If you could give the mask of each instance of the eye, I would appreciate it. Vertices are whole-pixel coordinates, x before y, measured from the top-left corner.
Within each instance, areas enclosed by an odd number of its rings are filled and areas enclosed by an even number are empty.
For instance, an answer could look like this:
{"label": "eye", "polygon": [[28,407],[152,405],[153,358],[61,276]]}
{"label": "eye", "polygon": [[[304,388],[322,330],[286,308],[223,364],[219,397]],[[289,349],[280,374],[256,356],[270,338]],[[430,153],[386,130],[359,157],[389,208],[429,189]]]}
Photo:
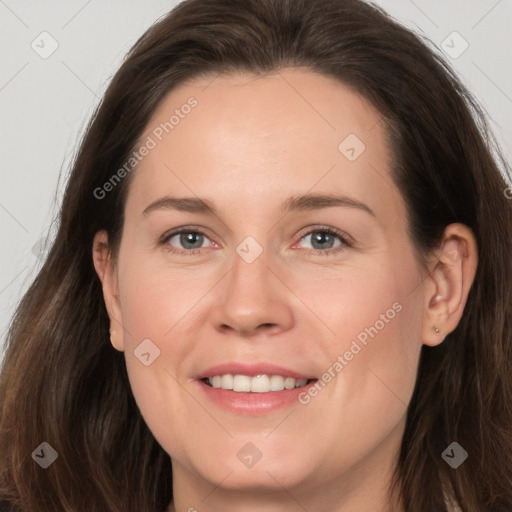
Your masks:
{"label": "eye", "polygon": [[[193,255],[202,252],[201,249],[209,247],[213,244],[206,235],[200,231],[192,229],[183,229],[164,236],[162,242],[166,247],[169,252],[182,255]],[[181,245],[182,248],[176,248],[176,245]]]}
{"label": "eye", "polygon": [[351,243],[348,240],[350,237],[344,233],[334,228],[320,227],[310,231],[301,237],[301,242],[310,239],[307,254],[318,256],[332,255],[333,254],[344,250],[348,247],[351,247]]}
{"label": "eye", "polygon": [[[334,228],[328,227],[320,227],[311,230],[301,237],[300,242],[309,241],[309,247],[306,247],[306,254],[316,256],[325,256],[334,254],[344,250],[352,246],[350,237],[344,233]],[[204,233],[196,229],[186,228],[181,228],[180,230],[167,234],[162,237],[161,244],[165,246],[166,250],[174,254],[191,256],[196,255],[201,253],[203,249],[210,247],[214,244]]]}

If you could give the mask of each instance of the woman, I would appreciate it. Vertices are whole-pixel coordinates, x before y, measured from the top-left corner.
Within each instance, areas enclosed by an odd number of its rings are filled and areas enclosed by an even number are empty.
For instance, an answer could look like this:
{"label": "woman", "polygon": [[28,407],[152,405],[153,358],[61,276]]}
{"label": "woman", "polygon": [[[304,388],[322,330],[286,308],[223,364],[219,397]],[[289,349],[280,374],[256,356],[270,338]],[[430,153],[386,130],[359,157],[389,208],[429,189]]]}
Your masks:
{"label": "woman", "polygon": [[20,305],[10,331],[1,381],[0,445],[5,456],[0,478],[0,495],[11,511],[333,511],[512,511],[512,236],[512,207],[500,166],[510,179],[509,166],[498,157],[478,107],[448,67],[415,36],[377,9],[358,0],[185,0],[137,41],[110,85],[89,126],[73,166],[61,210],[59,230],[46,263]]}

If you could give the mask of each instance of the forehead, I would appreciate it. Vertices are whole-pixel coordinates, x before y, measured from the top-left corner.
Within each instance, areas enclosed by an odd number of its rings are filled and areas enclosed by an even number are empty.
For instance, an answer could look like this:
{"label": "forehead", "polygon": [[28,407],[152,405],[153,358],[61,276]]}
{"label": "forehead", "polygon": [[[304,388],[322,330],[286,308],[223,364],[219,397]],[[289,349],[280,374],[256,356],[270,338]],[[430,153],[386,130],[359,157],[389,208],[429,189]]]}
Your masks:
{"label": "forehead", "polygon": [[310,191],[347,193],[378,206],[386,193],[396,203],[398,193],[389,176],[391,161],[384,124],[379,113],[369,102],[339,81],[302,69],[287,69],[267,75],[241,73],[203,77],[191,81],[172,91],[158,107],[140,138],[139,144],[152,147],[137,165],[128,200],[140,209],[145,204],[165,194],[207,197],[216,203],[239,201],[247,209],[270,201]]}

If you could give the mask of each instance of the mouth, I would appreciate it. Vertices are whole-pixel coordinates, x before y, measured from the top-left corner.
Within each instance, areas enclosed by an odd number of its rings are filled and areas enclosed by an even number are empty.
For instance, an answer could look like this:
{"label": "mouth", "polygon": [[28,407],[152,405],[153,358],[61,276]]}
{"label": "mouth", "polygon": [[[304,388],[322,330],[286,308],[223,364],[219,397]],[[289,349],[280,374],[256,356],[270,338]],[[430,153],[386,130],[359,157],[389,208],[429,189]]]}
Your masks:
{"label": "mouth", "polygon": [[318,379],[299,372],[271,364],[262,363],[258,364],[228,363],[213,367],[196,376],[195,379],[202,391],[209,400],[228,411],[238,414],[265,414],[278,409],[298,403],[299,396],[306,391],[309,386],[314,385]]}
{"label": "mouth", "polygon": [[305,387],[317,379],[312,379],[288,377],[280,375],[271,375],[263,374],[252,376],[237,374],[223,374],[201,379],[206,385],[216,389],[228,390],[240,393],[265,393],[288,390]]}

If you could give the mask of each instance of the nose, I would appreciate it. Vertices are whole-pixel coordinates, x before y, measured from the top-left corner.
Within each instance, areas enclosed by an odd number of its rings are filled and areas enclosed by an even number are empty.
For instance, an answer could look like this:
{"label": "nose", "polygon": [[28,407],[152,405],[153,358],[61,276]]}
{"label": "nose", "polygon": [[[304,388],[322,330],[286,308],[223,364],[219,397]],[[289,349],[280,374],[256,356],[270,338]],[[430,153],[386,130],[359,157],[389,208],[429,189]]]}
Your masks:
{"label": "nose", "polygon": [[240,336],[248,337],[261,333],[273,335],[291,328],[294,320],[291,305],[293,294],[286,285],[286,277],[276,264],[270,267],[265,251],[254,262],[248,263],[239,256],[235,255],[232,269],[222,281],[212,312],[212,318],[216,329],[223,332],[233,331]]}

